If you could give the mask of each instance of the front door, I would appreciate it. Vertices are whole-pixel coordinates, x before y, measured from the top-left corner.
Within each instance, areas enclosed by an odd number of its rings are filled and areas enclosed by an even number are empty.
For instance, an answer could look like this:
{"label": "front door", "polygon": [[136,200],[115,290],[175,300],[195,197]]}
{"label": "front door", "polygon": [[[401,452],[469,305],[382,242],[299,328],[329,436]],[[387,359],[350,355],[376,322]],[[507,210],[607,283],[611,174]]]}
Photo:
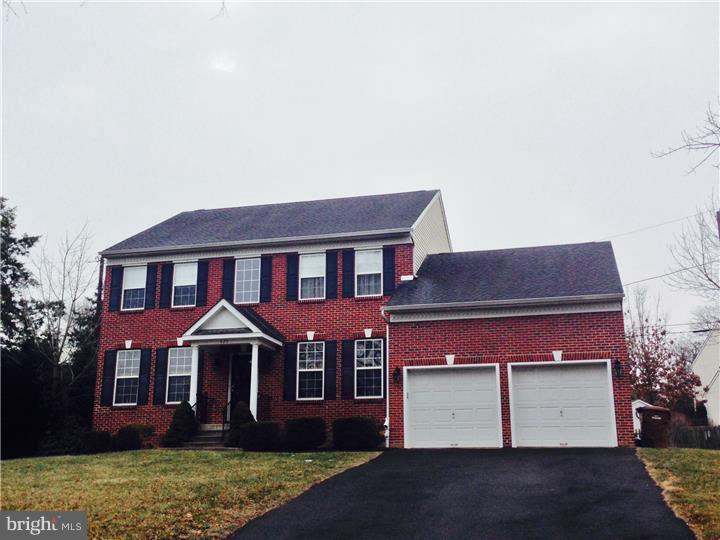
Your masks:
{"label": "front door", "polygon": [[230,409],[229,413],[231,416],[237,402],[243,402],[249,405],[250,389],[251,365],[251,355],[247,353],[232,353],[230,359]]}

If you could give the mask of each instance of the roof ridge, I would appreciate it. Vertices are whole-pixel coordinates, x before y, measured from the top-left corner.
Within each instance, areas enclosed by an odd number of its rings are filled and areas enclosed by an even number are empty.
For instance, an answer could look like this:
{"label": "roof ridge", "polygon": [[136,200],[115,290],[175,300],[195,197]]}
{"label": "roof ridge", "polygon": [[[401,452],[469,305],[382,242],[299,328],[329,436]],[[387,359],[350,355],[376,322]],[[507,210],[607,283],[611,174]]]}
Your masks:
{"label": "roof ridge", "polygon": [[605,244],[612,245],[611,241],[591,241],[587,242],[566,243],[558,244],[549,244],[533,246],[524,246],[508,248],[500,248],[485,250],[471,250],[447,252],[427,255],[429,257],[448,256],[457,255],[486,253],[501,252],[520,251],[547,248],[564,247],[568,247],[588,245],[598,245]]}

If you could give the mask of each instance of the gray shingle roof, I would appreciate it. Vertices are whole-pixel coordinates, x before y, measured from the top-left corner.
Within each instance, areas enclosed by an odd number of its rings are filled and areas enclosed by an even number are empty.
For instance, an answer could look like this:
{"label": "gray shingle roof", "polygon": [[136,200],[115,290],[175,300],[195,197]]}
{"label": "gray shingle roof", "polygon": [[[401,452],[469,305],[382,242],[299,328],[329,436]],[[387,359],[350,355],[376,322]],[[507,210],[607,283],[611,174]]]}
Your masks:
{"label": "gray shingle roof", "polygon": [[102,255],[117,255],[125,253],[219,246],[227,246],[266,241],[319,236],[327,237],[379,232],[400,233],[408,231],[438,191],[432,190],[333,199],[183,212],[104,250]]}
{"label": "gray shingle roof", "polygon": [[417,279],[400,285],[390,299],[388,307],[454,303],[506,301],[602,295],[622,295],[623,291],[612,247],[609,241],[589,243],[468,252],[448,253],[428,256],[419,270]]}

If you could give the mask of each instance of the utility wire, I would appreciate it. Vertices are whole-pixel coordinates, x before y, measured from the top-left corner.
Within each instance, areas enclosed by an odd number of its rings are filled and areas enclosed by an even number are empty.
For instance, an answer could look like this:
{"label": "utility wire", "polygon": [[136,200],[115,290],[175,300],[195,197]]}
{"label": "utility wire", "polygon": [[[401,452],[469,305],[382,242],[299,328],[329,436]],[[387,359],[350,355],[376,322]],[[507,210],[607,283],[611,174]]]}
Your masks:
{"label": "utility wire", "polygon": [[709,262],[682,268],[667,273],[646,278],[630,282],[623,284],[623,287],[625,287],[639,283],[652,280],[657,279],[678,273],[683,271],[692,269],[700,267],[706,264],[711,264],[719,260],[717,259]]}
{"label": "utility wire", "polygon": [[609,236],[603,238],[600,240],[609,240],[615,238],[621,237],[656,228],[666,225],[683,221],[697,216],[705,212],[702,211],[695,214],[672,220],[667,221],[637,229],[632,230],[625,232]]}

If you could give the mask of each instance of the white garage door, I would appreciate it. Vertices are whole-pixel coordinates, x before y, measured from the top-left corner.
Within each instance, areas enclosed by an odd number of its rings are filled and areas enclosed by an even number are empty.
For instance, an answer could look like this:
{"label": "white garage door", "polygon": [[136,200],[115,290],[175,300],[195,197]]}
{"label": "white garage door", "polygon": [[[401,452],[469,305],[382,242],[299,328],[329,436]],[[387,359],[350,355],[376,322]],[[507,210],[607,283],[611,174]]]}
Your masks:
{"label": "white garage door", "polygon": [[488,366],[467,368],[411,369],[407,371],[405,446],[409,448],[488,447],[502,447],[499,394],[496,366]]}
{"label": "white garage door", "polygon": [[547,447],[600,447],[617,446],[615,425],[607,363],[577,363],[534,365],[529,366],[511,365],[511,399],[512,403],[511,420],[514,446]]}

